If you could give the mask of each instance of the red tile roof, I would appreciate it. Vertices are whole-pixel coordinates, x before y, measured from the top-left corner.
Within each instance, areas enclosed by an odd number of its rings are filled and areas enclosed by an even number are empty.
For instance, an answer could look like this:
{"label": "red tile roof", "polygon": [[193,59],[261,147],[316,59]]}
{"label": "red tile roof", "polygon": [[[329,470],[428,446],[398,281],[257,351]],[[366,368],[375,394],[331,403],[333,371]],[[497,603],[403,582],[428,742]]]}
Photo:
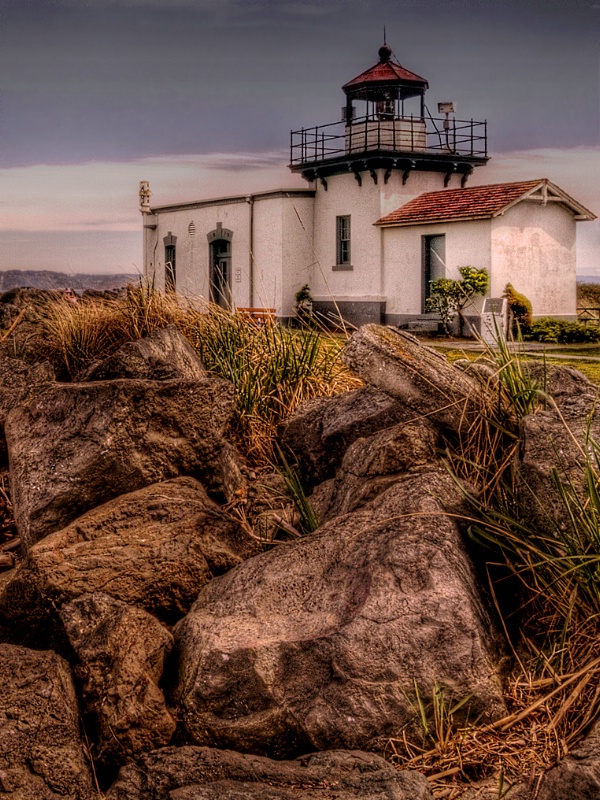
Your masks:
{"label": "red tile roof", "polygon": [[536,188],[542,182],[539,180],[506,184],[498,184],[465,188],[445,190],[425,193],[415,198],[381,219],[375,224],[386,225],[410,224],[443,221],[454,219],[482,219],[489,218],[510,203],[520,198],[523,194]]}
{"label": "red tile roof", "polygon": [[555,197],[584,219],[595,219],[594,215],[545,178],[527,181],[496,184],[431,192],[420,195],[391,213],[378,220],[375,224],[383,226],[395,226],[492,218],[535,191],[544,187]]}
{"label": "red tile roof", "polygon": [[404,68],[398,63],[388,60],[389,61],[380,62],[375,65],[345,84],[342,88],[344,91],[355,88],[364,84],[380,83],[385,84],[391,84],[406,83],[417,84],[428,89],[428,83],[425,79],[414,73]]}

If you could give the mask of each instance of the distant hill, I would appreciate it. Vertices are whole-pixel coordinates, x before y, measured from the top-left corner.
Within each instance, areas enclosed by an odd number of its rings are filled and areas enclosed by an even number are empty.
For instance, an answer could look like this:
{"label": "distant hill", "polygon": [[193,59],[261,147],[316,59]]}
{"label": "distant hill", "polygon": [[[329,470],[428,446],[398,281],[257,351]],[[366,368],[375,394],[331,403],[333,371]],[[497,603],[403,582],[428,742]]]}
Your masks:
{"label": "distant hill", "polygon": [[577,283],[600,283],[600,275],[577,275]]}
{"label": "distant hill", "polygon": [[101,290],[116,289],[138,281],[140,277],[138,273],[126,274],[122,273],[116,274],[71,274],[46,270],[0,270],[0,292],[5,292],[15,288],[26,287],[45,289],[61,290],[69,287],[78,292],[88,289]]}

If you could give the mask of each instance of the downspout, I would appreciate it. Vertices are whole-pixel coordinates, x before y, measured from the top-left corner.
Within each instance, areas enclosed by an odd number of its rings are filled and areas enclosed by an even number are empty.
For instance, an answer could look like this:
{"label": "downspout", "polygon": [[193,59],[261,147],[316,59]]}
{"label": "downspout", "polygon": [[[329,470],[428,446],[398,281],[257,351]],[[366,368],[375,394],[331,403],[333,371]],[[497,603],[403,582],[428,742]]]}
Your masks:
{"label": "downspout", "polygon": [[249,307],[254,308],[254,222],[254,199],[253,195],[249,195],[245,198],[249,209],[249,292]]}

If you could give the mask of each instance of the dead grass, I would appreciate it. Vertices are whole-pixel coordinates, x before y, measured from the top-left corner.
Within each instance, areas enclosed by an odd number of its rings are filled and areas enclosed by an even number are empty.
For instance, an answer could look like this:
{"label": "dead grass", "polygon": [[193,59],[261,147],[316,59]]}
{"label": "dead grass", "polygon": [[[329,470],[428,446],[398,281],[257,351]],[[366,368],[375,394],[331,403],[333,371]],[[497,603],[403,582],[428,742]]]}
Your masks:
{"label": "dead grass", "polygon": [[328,396],[362,385],[345,367],[338,358],[346,337],[331,335],[313,328],[294,330],[277,325],[258,325],[246,316],[231,313],[200,299],[190,301],[141,285],[129,288],[125,298],[105,300],[90,299],[75,303],[62,299],[47,302],[38,312],[38,321],[43,331],[45,356],[55,365],[59,374],[74,379],[91,362],[107,357],[126,342],[142,338],[169,324],[175,324],[200,355],[206,369],[232,382],[234,386],[236,417],[234,434],[241,449],[254,464],[273,460],[273,443],[279,423],[295,410],[300,403],[318,396]]}

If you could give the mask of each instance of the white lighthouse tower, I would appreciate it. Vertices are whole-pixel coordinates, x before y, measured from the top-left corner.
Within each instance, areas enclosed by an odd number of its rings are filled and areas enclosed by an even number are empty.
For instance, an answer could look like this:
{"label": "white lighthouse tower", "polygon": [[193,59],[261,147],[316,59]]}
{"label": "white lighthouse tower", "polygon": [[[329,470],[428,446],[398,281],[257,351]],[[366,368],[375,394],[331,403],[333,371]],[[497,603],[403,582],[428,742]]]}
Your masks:
{"label": "white lighthouse tower", "polygon": [[[383,321],[388,314],[383,271],[383,231],[373,226],[375,222],[418,195],[447,188],[464,187],[474,168],[487,164],[487,122],[455,119],[452,103],[439,103],[437,118],[431,115],[425,103],[427,80],[402,66],[393,57],[391,48],[385,43],[379,50],[379,62],[342,86],[346,98],[341,121],[291,132],[290,169],[315,184],[314,249],[317,257],[311,282],[314,299],[323,310],[337,312],[356,322]],[[433,240],[427,258],[431,263],[428,278],[436,277],[436,264],[441,275],[444,254],[436,251],[442,242]]]}

